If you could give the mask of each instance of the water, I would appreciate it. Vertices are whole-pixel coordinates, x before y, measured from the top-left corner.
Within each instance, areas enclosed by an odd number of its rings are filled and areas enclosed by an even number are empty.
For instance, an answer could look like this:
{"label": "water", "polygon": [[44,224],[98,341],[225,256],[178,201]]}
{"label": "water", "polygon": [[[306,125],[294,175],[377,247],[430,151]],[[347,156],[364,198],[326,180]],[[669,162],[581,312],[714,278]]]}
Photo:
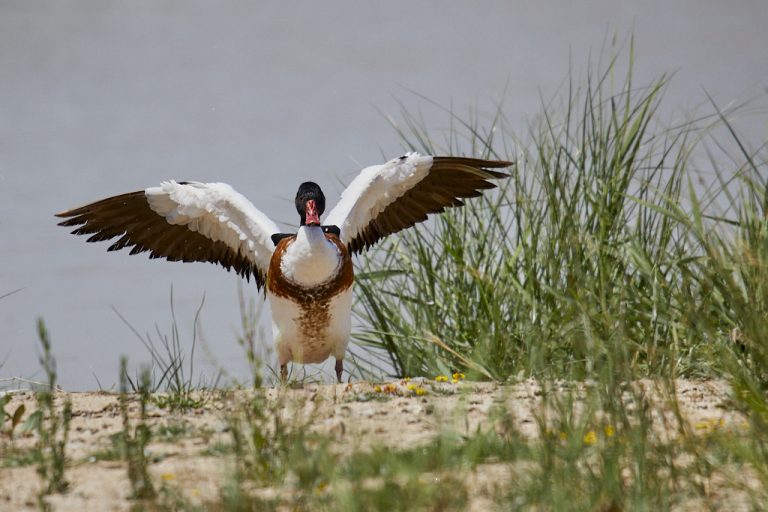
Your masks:
{"label": "water", "polygon": [[[540,98],[552,96],[570,68],[581,74],[590,55],[594,60],[615,31],[621,40],[634,31],[637,57],[636,82],[642,84],[671,71],[676,73],[666,97],[664,118],[672,120],[705,101],[704,89],[723,105],[763,93],[768,85],[768,3],[763,0],[730,2],[692,0],[633,3],[608,0],[533,2],[488,1],[467,3],[389,1],[377,4],[309,3],[294,9],[288,3],[177,1],[92,1],[0,1],[0,294],[21,289],[0,302],[0,376],[40,377],[34,319],[43,316],[50,330],[62,385],[69,389],[108,388],[116,381],[119,354],[126,354],[135,365],[148,359],[145,349],[111,309],[114,305],[139,331],[169,330],[171,285],[183,336],[188,339],[195,310],[204,293],[203,332],[208,352],[235,376],[246,377],[247,368],[234,336],[239,322],[235,277],[210,264],[179,264],[106,252],[106,244],[87,244],[56,225],[52,213],[106,196],[144,188],[169,178],[228,182],[281,224],[296,223],[291,199],[299,182],[309,179],[319,182],[333,205],[341,188],[361,167],[397,154],[402,147],[379,110],[397,117],[400,100],[416,113],[420,108],[435,129],[444,129],[448,123],[410,90],[462,112],[471,106],[488,113],[503,97],[507,116],[519,130],[539,111]],[[741,129],[754,141],[766,140],[766,117],[763,113],[740,120]]]}

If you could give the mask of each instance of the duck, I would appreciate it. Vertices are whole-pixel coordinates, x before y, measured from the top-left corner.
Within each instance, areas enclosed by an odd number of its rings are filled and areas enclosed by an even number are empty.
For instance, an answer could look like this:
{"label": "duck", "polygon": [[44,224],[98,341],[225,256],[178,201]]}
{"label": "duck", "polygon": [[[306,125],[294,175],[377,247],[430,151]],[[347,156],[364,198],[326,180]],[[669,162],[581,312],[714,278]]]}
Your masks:
{"label": "duck", "polygon": [[513,162],[454,156],[434,156],[408,152],[385,163],[363,168],[343,191],[338,202],[321,222],[326,206],[325,196],[317,183],[309,181],[300,184],[294,201],[300,224],[295,232],[282,232],[274,222],[228,184],[172,180],[138,191],[113,196],[55,214],[63,220],[58,225],[75,228],[71,234],[88,235],[87,242],[112,241],[107,251],[130,249],[130,255],[148,252],[151,259],[163,258],[169,261],[214,263],[249,280],[253,278],[258,289],[264,291],[271,310],[272,331],[282,382],[287,381],[287,363],[316,364],[334,356],[337,382],[342,383],[343,363],[351,335],[354,274],[352,256],[364,252],[385,237],[411,227],[450,207],[461,207],[464,199],[480,196],[484,190],[496,188],[494,181],[510,176],[499,170],[511,166]]}

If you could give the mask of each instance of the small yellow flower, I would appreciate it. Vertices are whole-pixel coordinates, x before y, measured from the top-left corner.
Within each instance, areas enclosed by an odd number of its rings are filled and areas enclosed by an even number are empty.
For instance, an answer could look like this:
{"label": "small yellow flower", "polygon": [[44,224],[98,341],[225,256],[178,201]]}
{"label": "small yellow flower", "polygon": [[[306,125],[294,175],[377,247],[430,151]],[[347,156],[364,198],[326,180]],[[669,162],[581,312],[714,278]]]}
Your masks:
{"label": "small yellow flower", "polygon": [[593,445],[597,443],[598,437],[597,439],[597,434],[593,431],[588,431],[584,436],[583,440],[585,444],[589,445]]}
{"label": "small yellow flower", "polygon": [[693,426],[697,430],[701,430],[708,431],[715,430],[719,424],[723,425],[717,421],[719,420],[706,420],[698,422]]}
{"label": "small yellow flower", "polygon": [[380,385],[377,385],[373,387],[374,391],[374,392],[379,393],[383,392],[382,391],[382,389]]}
{"label": "small yellow flower", "polygon": [[612,437],[615,433],[615,429],[610,425],[606,425],[604,428],[604,433],[606,437]]}
{"label": "small yellow flower", "polygon": [[405,377],[404,380],[406,383],[410,382],[411,378],[409,377]]}
{"label": "small yellow flower", "polygon": [[385,385],[382,391],[385,393],[390,394],[396,394],[397,392],[397,386],[393,384],[388,384],[386,385]]}
{"label": "small yellow flower", "polygon": [[454,373],[453,372],[452,379],[454,381],[464,380],[465,378],[465,374],[458,372]]}
{"label": "small yellow flower", "polygon": [[422,396],[426,394],[427,393],[425,389],[421,387],[417,387],[414,391],[417,396]]}
{"label": "small yellow flower", "polygon": [[406,386],[409,391],[414,391],[417,387],[417,385],[411,383]]}
{"label": "small yellow flower", "polygon": [[162,480],[167,481],[172,481],[176,479],[176,475],[172,473],[163,473],[161,476]]}
{"label": "small yellow flower", "polygon": [[448,381],[448,377],[444,375],[439,375],[435,377],[435,381],[440,382],[446,382]]}
{"label": "small yellow flower", "polygon": [[567,439],[567,435],[566,433],[561,431],[559,434],[559,439],[562,441],[566,441]]}

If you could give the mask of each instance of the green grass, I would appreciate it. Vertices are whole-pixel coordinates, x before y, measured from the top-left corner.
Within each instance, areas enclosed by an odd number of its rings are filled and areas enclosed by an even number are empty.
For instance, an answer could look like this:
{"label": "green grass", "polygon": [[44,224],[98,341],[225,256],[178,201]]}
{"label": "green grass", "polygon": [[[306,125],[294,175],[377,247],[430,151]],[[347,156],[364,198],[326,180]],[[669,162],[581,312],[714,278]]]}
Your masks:
{"label": "green grass", "polygon": [[[558,510],[613,509],[665,509],[675,506],[683,495],[710,499],[699,487],[713,452],[680,431],[681,443],[658,443],[625,397],[612,391],[640,378],[654,378],[670,397],[675,377],[727,378],[734,388],[735,406],[749,417],[751,435],[746,439],[719,439],[716,451],[755,470],[764,489],[768,484],[768,400],[768,313],[768,151],[748,149],[729,120],[730,116],[711,101],[711,112],[672,127],[662,124],[662,98],[668,78],[641,87],[633,82],[631,48],[628,73],[619,81],[619,60],[588,74],[585,84],[567,83],[563,96],[549,103],[524,138],[511,135],[501,108],[485,127],[449,112],[451,134],[438,142],[419,120],[405,112],[403,126],[396,126],[407,148],[434,154],[461,154],[516,161],[499,190],[381,244],[363,263],[358,282],[357,320],[364,326],[355,341],[374,350],[367,362],[372,374],[383,371],[394,376],[432,376],[462,370],[475,379],[506,381],[532,376],[546,384],[554,379],[589,380],[598,389],[585,399],[593,403],[579,426],[570,406],[558,409],[552,418],[576,444],[563,447],[538,446],[536,475],[514,496],[513,505]],[[577,441],[607,413],[613,426],[621,425],[622,442],[586,449]],[[715,148],[737,147],[739,156],[714,155]],[[679,465],[687,454],[698,458],[703,466]],[[615,475],[618,470],[629,472],[629,484]],[[574,487],[584,492],[574,500]],[[640,396],[631,403],[646,403]]]}
{"label": "green grass", "polygon": [[[700,157],[709,133],[721,145],[723,134],[742,149],[743,145],[720,110],[674,127],[660,125],[661,99],[668,82],[667,77],[647,86],[635,85],[631,72],[616,86],[617,62],[613,61],[601,72],[591,72],[581,88],[569,82],[564,98],[547,107],[525,137],[510,136],[502,110],[483,128],[448,113],[457,135],[445,144],[434,142],[427,129],[409,117],[400,132],[408,148],[434,154],[449,153],[513,160],[509,179],[499,183],[499,190],[436,218],[433,223],[389,239],[364,259],[358,278],[357,320],[364,326],[355,341],[375,350],[367,365],[395,376],[437,375],[462,369],[474,378],[504,380],[519,376],[578,379],[594,378],[596,372],[620,373],[629,378],[658,375],[689,377],[722,375],[726,370],[720,352],[729,350],[729,334],[737,327],[742,338],[757,339],[765,332],[765,152],[753,154],[744,149],[742,164],[725,167],[716,159],[709,162],[716,181],[704,186]],[[727,205],[731,214],[725,217],[716,207]]]}
{"label": "green grass", "polygon": [[[476,378],[503,380],[517,374],[583,379],[605,364],[631,365],[632,374],[656,374],[673,370],[680,375],[702,374],[698,359],[703,341],[697,332],[683,332],[685,320],[680,262],[693,255],[678,221],[646,204],[678,203],[685,178],[691,126],[661,131],[651,130],[667,79],[639,89],[628,76],[618,92],[608,95],[606,82],[614,69],[610,65],[607,71],[589,79],[583,90],[569,89],[564,113],[545,111],[539,124],[532,126],[527,143],[518,141],[508,154],[493,149],[492,140],[480,139],[480,128],[464,125],[473,146],[483,148],[477,156],[515,160],[508,180],[500,183],[500,190],[442,216],[426,229],[411,230],[381,246],[366,263],[359,282],[357,317],[366,327],[357,341],[379,350],[394,375],[433,375],[462,369]],[[428,153],[463,152],[460,148],[436,146],[421,127],[412,124],[411,147]],[[482,133],[505,132],[501,112]],[[673,339],[682,339],[683,345],[671,345]]]}
{"label": "green grass", "polygon": [[11,412],[5,410],[11,398],[11,394],[5,394],[0,397],[0,435],[12,439],[16,428],[21,424],[24,413],[26,412],[24,404],[19,405]]}
{"label": "green grass", "polygon": [[[204,406],[209,398],[208,389],[217,387],[218,377],[207,385],[200,376],[195,382],[195,354],[200,323],[200,317],[205,301],[203,296],[194,316],[192,337],[188,354],[184,349],[174,307],[173,288],[171,288],[169,301],[171,314],[170,334],[164,333],[155,323],[155,337],[147,333],[143,335],[115,309],[113,309],[120,319],[135,335],[145,347],[151,358],[150,378],[148,391],[154,404],[163,409],[178,410],[195,409]],[[132,391],[137,392],[142,384],[138,382],[141,376],[132,377],[125,372],[124,378]]]}
{"label": "green grass", "polygon": [[138,500],[153,500],[156,496],[156,491],[149,474],[148,446],[151,439],[151,431],[147,423],[147,406],[151,398],[150,388],[151,384],[150,370],[146,367],[142,372],[138,385],[139,413],[138,424],[132,425],[129,417],[127,365],[127,360],[123,356],[120,363],[120,389],[119,402],[122,421],[122,430],[119,437],[121,456],[127,467],[128,478],[131,488],[130,498]]}
{"label": "green grass", "polygon": [[55,359],[52,354],[50,338],[43,319],[38,319],[37,325],[39,339],[42,346],[40,361],[47,378],[47,385],[36,392],[37,409],[27,420],[30,430],[34,430],[37,436],[37,441],[32,453],[42,484],[38,496],[38,507],[42,510],[49,510],[50,506],[46,499],[49,494],[67,492],[69,485],[64,473],[67,463],[66,450],[72,413],[71,400],[67,397],[59,408],[56,404],[57,376]]}

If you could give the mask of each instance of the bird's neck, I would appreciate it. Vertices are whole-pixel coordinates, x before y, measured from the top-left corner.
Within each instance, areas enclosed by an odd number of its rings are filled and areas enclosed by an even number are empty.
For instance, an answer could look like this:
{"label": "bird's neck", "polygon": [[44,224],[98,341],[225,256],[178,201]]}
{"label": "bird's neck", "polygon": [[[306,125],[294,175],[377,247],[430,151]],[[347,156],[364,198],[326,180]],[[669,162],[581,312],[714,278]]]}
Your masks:
{"label": "bird's neck", "polygon": [[281,262],[281,269],[286,278],[300,285],[307,286],[314,286],[329,280],[336,275],[341,265],[341,258],[338,248],[326,238],[325,234],[320,226],[304,226],[299,227],[295,240],[286,249]]}

